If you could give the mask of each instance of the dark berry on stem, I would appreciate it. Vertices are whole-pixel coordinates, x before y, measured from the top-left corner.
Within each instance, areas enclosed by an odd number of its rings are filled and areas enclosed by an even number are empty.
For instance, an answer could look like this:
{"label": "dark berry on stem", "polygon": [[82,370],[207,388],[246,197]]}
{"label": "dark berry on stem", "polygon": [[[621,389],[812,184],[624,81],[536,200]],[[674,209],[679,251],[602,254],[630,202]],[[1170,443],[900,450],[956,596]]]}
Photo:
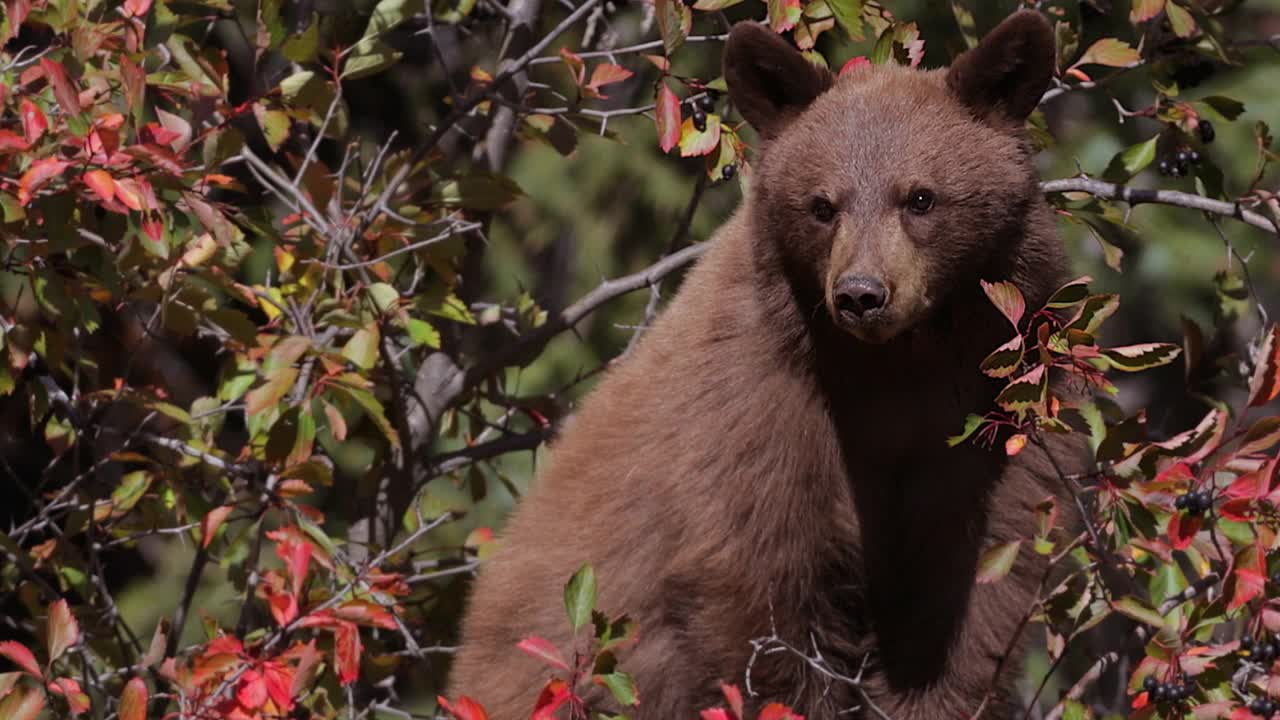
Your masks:
{"label": "dark berry on stem", "polygon": [[1211,122],[1207,120],[1200,120],[1198,127],[1198,131],[1202,142],[1207,144],[1213,142],[1216,134],[1213,126]]}
{"label": "dark berry on stem", "polygon": [[698,108],[692,115],[692,122],[695,129],[700,132],[706,131],[707,126],[707,114]]}
{"label": "dark berry on stem", "polygon": [[[1158,172],[1162,175],[1168,176],[1172,174],[1173,170],[1173,165],[1168,158],[1160,158],[1158,165]],[[1177,507],[1180,509],[1185,506],[1185,497],[1179,496],[1178,500],[1184,501],[1184,504]]]}
{"label": "dark berry on stem", "polygon": [[722,169],[722,178],[726,180],[732,179],[736,174],[737,169],[735,164],[727,164]]}
{"label": "dark berry on stem", "polygon": [[697,102],[699,107],[706,112],[710,112],[714,110],[716,101],[709,93],[700,97]]}
{"label": "dark berry on stem", "polygon": [[1142,685],[1143,689],[1149,692],[1154,690],[1159,684],[1154,675],[1149,675],[1144,680]]}
{"label": "dark berry on stem", "polygon": [[[1187,506],[1188,495],[1180,495],[1175,498],[1174,505],[1177,510],[1185,509]],[[1164,163],[1162,160],[1161,169],[1162,174],[1168,174],[1163,171],[1165,171]]]}

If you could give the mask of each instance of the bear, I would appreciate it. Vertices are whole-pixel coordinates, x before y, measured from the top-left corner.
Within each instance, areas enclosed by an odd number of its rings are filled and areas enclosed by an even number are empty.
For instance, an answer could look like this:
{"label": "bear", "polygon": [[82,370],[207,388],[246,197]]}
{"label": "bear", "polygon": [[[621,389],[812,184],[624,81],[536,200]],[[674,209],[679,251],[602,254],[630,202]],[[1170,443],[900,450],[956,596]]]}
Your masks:
{"label": "bear", "polygon": [[[738,23],[727,37],[723,67],[731,102],[761,138],[743,200],[640,343],[588,394],[501,534],[500,546],[482,566],[470,594],[448,693],[478,699],[497,720],[527,718],[550,670],[515,649],[521,638],[536,634],[568,648],[572,640],[562,601],[564,581],[584,562],[594,565],[604,613],[627,613],[639,624],[639,640],[619,656],[619,667],[635,676],[640,702],[627,715],[641,720],[691,718],[722,703],[721,682],[748,688],[748,716],[769,701],[783,702],[808,718],[865,717],[923,720],[1001,715],[1016,666],[1022,620],[1034,604],[1049,563],[1023,542],[1010,573],[996,583],[976,583],[978,560],[987,548],[1033,536],[1037,504],[1057,496],[1080,448],[1071,439],[1051,439],[1015,455],[970,443],[948,446],[968,414],[990,411],[1001,384],[978,371],[981,359],[1009,338],[1013,330],[985,295],[980,282],[1011,281],[1037,309],[1068,279],[1069,265],[1039,185],[1024,124],[1053,78],[1054,34],[1040,13],[1025,9],[1010,16],[946,69],[926,70],[891,64],[858,67],[836,78],[760,23]],[[795,651],[754,653],[752,642],[778,638]]]}

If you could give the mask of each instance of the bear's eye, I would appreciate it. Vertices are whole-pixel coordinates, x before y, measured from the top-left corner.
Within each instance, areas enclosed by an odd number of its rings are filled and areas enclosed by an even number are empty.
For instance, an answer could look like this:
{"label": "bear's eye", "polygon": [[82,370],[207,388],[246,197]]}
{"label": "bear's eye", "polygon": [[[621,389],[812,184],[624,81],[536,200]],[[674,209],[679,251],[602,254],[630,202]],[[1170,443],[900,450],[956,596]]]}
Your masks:
{"label": "bear's eye", "polygon": [[909,210],[916,214],[922,215],[927,213],[934,207],[935,201],[935,196],[930,190],[924,189],[916,189],[911,192],[908,198],[907,205]]}
{"label": "bear's eye", "polygon": [[834,205],[829,201],[824,198],[819,197],[812,200],[810,207],[810,212],[814,218],[821,222],[826,223],[830,222],[834,219],[836,212]]}

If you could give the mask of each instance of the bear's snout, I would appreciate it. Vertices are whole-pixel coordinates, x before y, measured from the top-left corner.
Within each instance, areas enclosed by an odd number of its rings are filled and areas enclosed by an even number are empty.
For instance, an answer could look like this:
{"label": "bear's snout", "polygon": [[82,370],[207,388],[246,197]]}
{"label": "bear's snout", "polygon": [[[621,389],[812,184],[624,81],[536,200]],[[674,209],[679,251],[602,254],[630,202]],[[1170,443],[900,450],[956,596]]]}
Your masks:
{"label": "bear's snout", "polygon": [[859,276],[844,276],[837,280],[833,289],[832,296],[833,303],[839,316],[838,320],[854,324],[869,320],[883,311],[889,301],[890,292],[888,288],[876,278],[858,275]]}

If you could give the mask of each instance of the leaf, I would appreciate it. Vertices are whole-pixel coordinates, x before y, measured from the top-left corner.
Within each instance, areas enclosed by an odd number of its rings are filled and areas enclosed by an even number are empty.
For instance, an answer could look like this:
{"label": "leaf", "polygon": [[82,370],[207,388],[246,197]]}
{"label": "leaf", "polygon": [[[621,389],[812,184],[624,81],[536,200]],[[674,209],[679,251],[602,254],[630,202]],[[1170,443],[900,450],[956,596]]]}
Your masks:
{"label": "leaf", "polygon": [[268,109],[266,105],[260,102],[253,105],[253,112],[272,151],[278,151],[288,137],[291,126],[291,117],[282,110]]}
{"label": "leaf", "polygon": [[394,64],[402,57],[401,53],[380,40],[369,44],[366,50],[364,41],[357,45],[358,51],[349,55],[344,63],[341,79],[348,81],[363,78],[381,72]]}
{"label": "leaf", "polygon": [[98,197],[100,201],[109,202],[114,199],[115,189],[115,183],[111,175],[106,170],[96,169],[85,173],[82,178],[85,183]]}
{"label": "leaf", "polygon": [[134,677],[126,685],[121,695],[118,715],[120,720],[146,720],[146,716],[148,697],[148,690],[144,679],[140,677]]}
{"label": "leaf", "polygon": [[437,696],[437,703],[456,720],[488,720],[488,714],[479,703],[464,695],[459,697],[452,705],[444,696]]}
{"label": "leaf", "polygon": [[594,683],[606,687],[617,701],[624,706],[634,706],[639,705],[639,696],[633,679],[627,672],[616,671],[605,675],[595,675],[592,679]]}
{"label": "leaf", "polygon": [[827,4],[836,20],[850,38],[856,40],[863,40],[863,20],[864,0],[827,0]]}
{"label": "leaf", "polygon": [[671,56],[677,49],[683,45],[692,28],[692,11],[683,4],[682,0],[655,0],[656,14],[665,54]]}
{"label": "leaf", "polygon": [[47,645],[50,663],[55,661],[70,647],[74,646],[80,639],[80,629],[77,621],[70,611],[66,599],[58,599],[51,607],[47,622]]}
{"label": "leaf", "polygon": [[1223,119],[1227,121],[1234,121],[1245,112],[1245,105],[1242,103],[1232,98],[1219,95],[1215,95],[1203,98],[1200,102],[1212,110]]}
{"label": "leaf", "polygon": [[1147,21],[1156,16],[1164,9],[1166,0],[1134,0],[1129,16],[1130,22],[1135,24]]}
{"label": "leaf", "polygon": [[1250,380],[1248,407],[1255,407],[1267,404],[1280,393],[1280,338],[1277,337],[1280,332],[1280,326],[1272,325],[1267,331],[1258,348],[1255,361],[1256,365]]}
{"label": "leaf", "polygon": [[1254,598],[1263,594],[1266,582],[1265,553],[1255,544],[1244,547],[1235,558],[1236,569],[1228,579],[1226,591],[1230,596],[1228,611],[1233,611],[1244,605]]}
{"label": "leaf", "polygon": [[16,689],[0,701],[0,718],[7,720],[36,720],[44,708],[45,700],[43,691],[36,689]]}
{"label": "leaf", "polygon": [[1048,377],[1045,365],[1037,365],[1035,368],[1008,384],[996,397],[997,404],[1007,411],[1021,413],[1044,402],[1047,386]]}
{"label": "leaf", "polygon": [[1156,159],[1158,134],[1143,142],[1130,146],[1113,157],[1104,174],[1104,178],[1113,182],[1122,182],[1127,181],[1149,165]]}
{"label": "leaf", "polygon": [[340,683],[344,686],[350,685],[358,678],[359,660],[362,648],[357,627],[349,622],[342,622],[334,631],[335,640],[334,645],[335,662]]}
{"label": "leaf", "polygon": [[1106,358],[1113,369],[1128,372],[1136,372],[1168,364],[1181,355],[1181,347],[1175,344],[1167,343],[1146,343],[1141,344],[1104,349],[1100,351],[1102,356]]}
{"label": "leaf", "polygon": [[770,703],[763,708],[757,716],[757,720],[804,720],[803,716],[798,715],[790,708],[779,703]]}
{"label": "leaf", "polygon": [[1119,305],[1119,297],[1115,295],[1095,295],[1089,297],[1073,320],[1069,323],[1068,328],[1079,330],[1090,335],[1096,335],[1097,331],[1101,324],[1115,312]]}
{"label": "leaf", "polygon": [[965,441],[976,431],[981,427],[984,422],[984,417],[974,414],[968,414],[965,419],[964,426],[960,434],[948,438],[947,443],[949,447],[954,447]]}
{"label": "leaf", "polygon": [[28,205],[33,198],[36,191],[53,179],[60,176],[71,163],[52,157],[36,160],[21,177],[19,181],[18,199],[21,205]]}
{"label": "leaf", "polygon": [[776,33],[782,33],[793,29],[801,17],[802,9],[800,0],[767,0],[768,16],[768,22],[771,29]]}
{"label": "leaf", "polygon": [[656,101],[655,116],[659,146],[666,154],[681,141],[681,120],[680,101],[665,81],[660,84]]}
{"label": "leaf", "polygon": [[558,648],[551,642],[541,637],[534,635],[522,639],[516,646],[531,657],[540,660],[549,665],[566,671],[570,668],[563,658]]}
{"label": "leaf", "polygon": [[707,115],[706,130],[699,131],[694,128],[692,118],[686,118],[681,126],[680,153],[682,157],[705,156],[718,149],[721,131],[721,121],[719,115]]}
{"label": "leaf", "polygon": [[1174,512],[1170,517],[1166,531],[1171,547],[1175,550],[1185,550],[1191,544],[1202,525],[1202,517],[1198,515],[1194,516],[1186,515],[1180,512]]}
{"label": "leaf", "polygon": [[1244,455],[1261,452],[1269,449],[1280,441],[1280,417],[1271,416],[1258,419],[1248,430],[1236,451],[1236,455]]}
{"label": "leaf", "polygon": [[65,67],[61,64],[47,57],[41,57],[40,62],[41,68],[53,88],[55,97],[64,112],[69,116],[76,116],[80,114],[81,108],[77,92],[67,75]]}
{"label": "leaf", "polygon": [[1160,614],[1133,596],[1126,596],[1112,603],[1113,609],[1130,618],[1153,626],[1158,628],[1163,626],[1164,620]]}
{"label": "leaf", "polygon": [[1025,434],[1019,433],[1009,437],[1006,441],[1005,446],[1006,456],[1013,457],[1020,453],[1026,446],[1028,439]]}
{"label": "leaf", "polygon": [[78,681],[67,677],[62,677],[50,682],[47,687],[52,692],[64,697],[73,716],[79,716],[91,708],[89,697],[82,689]]}
{"label": "leaf", "polygon": [[299,374],[299,369],[294,367],[285,367],[274,370],[267,374],[265,383],[247,393],[245,397],[247,415],[253,416],[278,405],[286,393],[291,389]]}
{"label": "leaf", "polygon": [[334,405],[326,401],[322,401],[322,406],[327,420],[330,433],[336,441],[341,442],[345,441],[348,431],[344,416]]}
{"label": "leaf", "polygon": [[597,596],[597,590],[594,569],[590,564],[585,564],[577,571],[566,585],[564,591],[564,600],[567,613],[574,633],[591,620],[591,614],[594,609]]}
{"label": "leaf", "polygon": [[50,127],[46,116],[39,106],[26,97],[20,102],[20,114],[22,122],[24,138],[29,145],[37,141]]}
{"label": "leaf", "polygon": [[[596,66],[593,70],[591,78],[587,85],[590,89],[597,90],[602,86],[623,81],[633,76],[633,72],[627,69],[617,65],[607,63],[603,63]],[[601,93],[602,98],[607,97]]]}
{"label": "leaf", "polygon": [[234,507],[230,505],[223,505],[212,509],[205,514],[200,522],[201,547],[206,548],[209,546],[217,531],[221,526]]}
{"label": "leaf", "polygon": [[1023,356],[1023,337],[1016,334],[1013,338],[995,350],[982,361],[980,368],[983,373],[991,377],[1001,378],[1009,376],[1018,369],[1021,364]]}
{"label": "leaf", "polygon": [[951,0],[950,6],[967,48],[975,48],[978,43],[978,38],[975,19],[971,10],[960,0]]}
{"label": "leaf", "polygon": [[1088,283],[1092,282],[1092,278],[1088,276],[1083,276],[1065,284],[1052,295],[1045,307],[1059,309],[1073,306],[1083,301],[1089,296]]}
{"label": "leaf", "polygon": [[1141,58],[1137,51],[1127,43],[1115,38],[1103,38],[1092,44],[1072,67],[1089,64],[1097,64],[1112,67],[1126,67],[1140,62]]}
{"label": "leaf", "polygon": [[380,334],[376,324],[372,324],[357,331],[344,346],[341,354],[362,370],[369,370],[375,366],[379,357]]}
{"label": "leaf", "polygon": [[25,672],[39,679],[43,679],[43,674],[37,661],[31,651],[21,644],[15,641],[0,641],[0,657],[6,657]]}
{"label": "leaf", "polygon": [[992,283],[982,280],[981,285],[984,291],[990,300],[1010,322],[1016,331],[1019,322],[1025,311],[1025,301],[1021,292],[1013,283],[1006,281]]}
{"label": "leaf", "polygon": [[1022,541],[1018,540],[998,545],[985,551],[979,561],[976,578],[976,582],[980,584],[987,584],[995,582],[1003,578],[1010,572],[1017,557]]}
{"label": "leaf", "polygon": [[1188,38],[1195,34],[1197,26],[1190,13],[1176,2],[1171,0],[1165,4],[1166,16],[1175,35],[1181,38]]}

